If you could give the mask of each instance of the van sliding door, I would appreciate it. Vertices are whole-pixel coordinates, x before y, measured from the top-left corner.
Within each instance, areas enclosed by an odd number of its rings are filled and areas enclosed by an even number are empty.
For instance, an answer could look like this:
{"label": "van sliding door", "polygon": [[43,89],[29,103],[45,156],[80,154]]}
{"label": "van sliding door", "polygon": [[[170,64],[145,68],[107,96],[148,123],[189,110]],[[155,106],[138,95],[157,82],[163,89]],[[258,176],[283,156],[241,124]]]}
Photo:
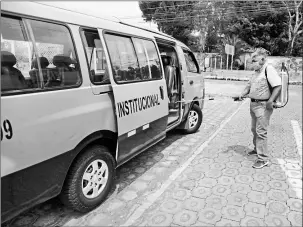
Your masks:
{"label": "van sliding door", "polygon": [[[159,54],[153,41],[151,40],[136,38],[109,33],[104,33],[104,40],[110,60],[110,79],[114,94],[116,113],[118,128],[118,155],[117,159],[118,165],[123,163],[137,154],[142,150],[165,137],[168,113],[168,101],[165,80],[161,68]],[[100,38],[102,35],[101,30],[99,30]]]}

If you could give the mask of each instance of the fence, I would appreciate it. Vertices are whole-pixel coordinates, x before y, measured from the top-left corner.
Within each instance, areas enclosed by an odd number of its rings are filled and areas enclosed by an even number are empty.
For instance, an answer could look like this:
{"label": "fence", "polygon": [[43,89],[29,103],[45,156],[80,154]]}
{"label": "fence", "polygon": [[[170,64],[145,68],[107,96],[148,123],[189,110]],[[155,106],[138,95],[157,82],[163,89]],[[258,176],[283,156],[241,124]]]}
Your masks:
{"label": "fence", "polygon": [[[229,80],[227,79],[240,80],[249,80],[254,71],[250,70],[244,70],[244,67],[239,67],[238,61],[237,59],[233,61],[233,66],[231,70],[231,59],[229,56],[228,69],[227,68],[227,62],[226,55],[222,56],[215,53],[195,53],[196,57],[201,69],[206,72],[206,78],[224,79]],[[283,61],[288,71],[290,79],[290,82],[295,82],[302,83],[302,58],[295,57],[269,56],[267,61],[274,66],[277,71],[281,71],[282,63]],[[252,65],[247,60],[247,69],[252,69]],[[208,58],[209,60],[204,61]],[[207,64],[204,63],[207,62]]]}

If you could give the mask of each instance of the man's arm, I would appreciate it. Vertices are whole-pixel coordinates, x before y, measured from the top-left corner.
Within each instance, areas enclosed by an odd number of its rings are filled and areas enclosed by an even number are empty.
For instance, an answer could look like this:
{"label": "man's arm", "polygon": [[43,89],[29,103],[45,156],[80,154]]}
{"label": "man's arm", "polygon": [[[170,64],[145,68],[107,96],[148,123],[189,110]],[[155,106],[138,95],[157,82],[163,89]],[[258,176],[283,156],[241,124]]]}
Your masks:
{"label": "man's arm", "polygon": [[244,97],[249,94],[250,90],[250,87],[248,86],[246,86],[244,90],[242,92],[240,96],[240,97]]}
{"label": "man's arm", "polygon": [[267,102],[266,107],[269,110],[273,109],[273,103],[277,98],[279,95],[281,91],[281,79],[278,73],[274,67],[270,65],[267,68],[267,78],[269,82],[273,88],[273,90],[269,99]]}
{"label": "man's arm", "polygon": [[245,97],[247,96],[245,95],[248,95],[250,91],[251,84],[250,80],[242,92],[239,97],[241,99]]}
{"label": "man's arm", "polygon": [[281,85],[276,86],[274,87],[270,98],[267,102],[266,104],[266,108],[270,110],[273,109],[273,103],[277,98],[279,95],[281,91]]}
{"label": "man's arm", "polygon": [[251,82],[250,84],[250,80],[244,89],[241,93],[241,94],[235,97],[233,97],[234,101],[242,101],[245,96],[246,98],[247,93],[248,95],[250,91]]}

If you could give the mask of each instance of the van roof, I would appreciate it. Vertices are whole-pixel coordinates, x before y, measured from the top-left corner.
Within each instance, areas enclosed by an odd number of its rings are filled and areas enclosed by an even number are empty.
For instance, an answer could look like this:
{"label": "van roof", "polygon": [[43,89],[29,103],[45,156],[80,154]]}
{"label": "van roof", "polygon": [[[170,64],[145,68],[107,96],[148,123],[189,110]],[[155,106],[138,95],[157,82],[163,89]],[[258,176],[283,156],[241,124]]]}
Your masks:
{"label": "van roof", "polygon": [[165,36],[172,39],[176,39],[175,38],[167,34],[151,28],[139,26],[139,25],[132,24],[124,21],[120,21],[120,23],[130,26],[136,27],[140,29],[141,29],[154,33],[159,34],[163,36]]}
{"label": "van roof", "polygon": [[[112,16],[97,16],[75,11],[70,10],[59,7],[46,4],[42,2],[34,2],[30,1],[26,2],[14,2],[3,1],[1,4],[1,11],[5,11],[15,13],[22,15],[27,15],[35,17],[43,18],[55,21],[60,21],[68,23],[73,24],[89,27],[101,28],[111,30],[114,26],[115,30],[127,33],[131,33],[136,34],[141,36],[154,37],[158,37],[166,39],[173,41],[186,48],[188,48],[187,46],[173,37],[169,35],[159,31],[149,28],[142,27],[138,25],[135,25],[122,21],[116,17]],[[25,14],[24,11],[25,7],[27,9]],[[100,27],[101,22],[102,26]]]}
{"label": "van roof", "polygon": [[34,3],[44,5],[48,7],[50,7],[61,10],[61,11],[65,11],[77,14],[86,15],[84,16],[94,17],[99,19],[106,20],[113,22],[120,22],[120,19],[116,17],[107,15],[98,16],[87,13],[75,11],[73,10],[71,10],[64,8],[58,6],[45,4],[44,2],[32,2]]}
{"label": "van roof", "polygon": [[173,40],[179,44],[180,45],[184,47],[188,48],[185,44],[178,40],[174,38],[174,37],[167,34],[151,28],[146,27],[142,27],[138,25],[136,25],[122,21],[120,21],[120,23],[130,26],[135,27],[140,29],[145,30],[158,35],[163,36],[167,38],[169,38]]}

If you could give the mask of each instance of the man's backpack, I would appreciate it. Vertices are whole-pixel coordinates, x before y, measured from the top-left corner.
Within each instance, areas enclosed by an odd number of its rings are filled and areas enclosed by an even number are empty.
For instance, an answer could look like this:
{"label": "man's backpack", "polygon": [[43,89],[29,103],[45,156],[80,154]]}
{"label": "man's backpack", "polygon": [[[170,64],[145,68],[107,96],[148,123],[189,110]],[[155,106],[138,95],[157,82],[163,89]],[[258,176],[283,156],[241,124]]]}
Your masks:
{"label": "man's backpack", "polygon": [[[288,102],[289,92],[288,93],[289,89],[288,87],[289,85],[289,76],[287,71],[286,70],[279,72],[279,75],[281,79],[281,91],[279,95],[275,101],[274,102],[274,107],[277,108],[281,108],[285,106]],[[272,94],[273,89],[270,84],[267,77],[267,71],[265,67],[265,74],[270,91]]]}

